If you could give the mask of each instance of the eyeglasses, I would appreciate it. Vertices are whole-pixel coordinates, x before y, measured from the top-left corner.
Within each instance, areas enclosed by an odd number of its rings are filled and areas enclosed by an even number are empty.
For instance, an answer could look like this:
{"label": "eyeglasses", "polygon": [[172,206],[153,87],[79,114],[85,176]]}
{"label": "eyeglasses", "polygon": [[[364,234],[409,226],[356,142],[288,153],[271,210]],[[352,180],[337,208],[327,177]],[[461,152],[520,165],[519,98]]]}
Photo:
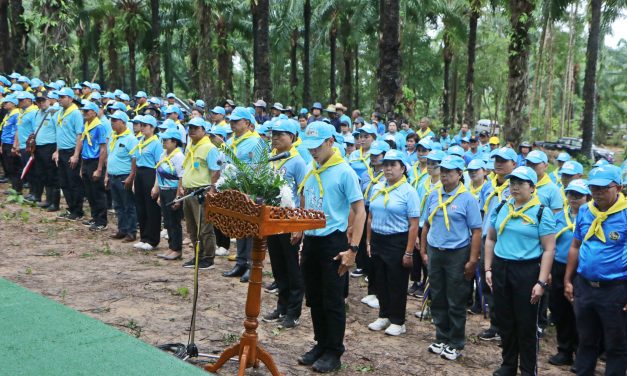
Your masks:
{"label": "eyeglasses", "polygon": [[617,185],[599,186],[593,185],[589,185],[589,188],[591,192],[594,192],[603,193],[607,192],[610,188],[617,187]]}

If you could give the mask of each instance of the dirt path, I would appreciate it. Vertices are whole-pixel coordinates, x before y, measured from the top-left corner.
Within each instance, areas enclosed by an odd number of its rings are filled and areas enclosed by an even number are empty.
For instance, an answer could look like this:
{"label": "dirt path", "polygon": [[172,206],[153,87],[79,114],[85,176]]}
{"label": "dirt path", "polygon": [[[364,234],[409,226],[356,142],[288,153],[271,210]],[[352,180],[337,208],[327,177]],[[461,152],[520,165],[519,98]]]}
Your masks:
{"label": "dirt path", "polygon": [[[109,231],[93,234],[80,224],[55,221],[56,214],[45,213],[35,208],[4,203],[0,205],[0,276],[10,280],[138,337],[149,344],[158,344],[187,341],[191,313],[192,271],[181,267],[182,261],[168,262],[156,258],[153,252],[147,254],[135,250],[129,245],[108,239]],[[342,359],[344,364],[340,375],[490,375],[500,365],[500,348],[495,344],[477,340],[476,334],[488,326],[487,321],[480,317],[470,316],[467,327],[468,343],[463,358],[456,362],[449,362],[427,352],[426,348],[434,338],[434,329],[431,323],[418,321],[413,315],[418,306],[418,299],[411,298],[408,304],[407,334],[396,338],[368,331],[367,324],[377,318],[377,312],[358,302],[367,289],[364,280],[351,279],[346,340],[347,351]],[[235,279],[221,277],[221,272],[233,266],[225,257],[217,257],[215,270],[201,271],[201,277],[196,342],[201,352],[218,354],[237,339],[243,328],[246,285]],[[278,329],[276,325],[260,323],[259,332],[261,342],[278,363],[280,369],[287,375],[308,375],[314,373],[309,369],[298,365],[295,359],[314,344],[309,311],[304,309],[300,327],[287,331]],[[552,327],[549,333],[541,342],[539,372],[544,375],[568,375],[568,369],[548,365],[547,359],[555,350],[554,331]],[[262,298],[262,315],[276,306],[276,296],[264,292]],[[223,368],[222,374],[236,374],[233,363]],[[264,281],[270,281],[269,267],[266,263]],[[185,248],[185,257],[191,256],[191,249]],[[269,374],[263,367],[257,374]],[[115,224],[115,218],[110,215],[110,223]]]}

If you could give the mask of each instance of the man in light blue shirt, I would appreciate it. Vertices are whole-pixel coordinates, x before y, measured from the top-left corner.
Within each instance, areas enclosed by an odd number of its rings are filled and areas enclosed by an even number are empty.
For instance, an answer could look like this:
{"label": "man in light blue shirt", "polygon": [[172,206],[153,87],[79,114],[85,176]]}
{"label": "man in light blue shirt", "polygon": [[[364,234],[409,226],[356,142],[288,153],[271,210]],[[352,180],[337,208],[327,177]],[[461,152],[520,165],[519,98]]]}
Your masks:
{"label": "man in light blue shirt", "polygon": [[99,108],[95,103],[84,100],[81,108],[85,121],[85,128],[81,136],[82,145],[81,154],[82,159],[81,170],[81,175],[84,185],[85,195],[89,202],[92,218],[90,221],[85,221],[84,225],[89,225],[90,231],[102,231],[106,229],[107,225],[107,208],[104,178],[106,173],[105,168],[107,158],[106,139],[106,129],[101,123],[98,117]]}
{"label": "man in light blue shirt", "polygon": [[60,202],[60,190],[58,174],[58,168],[52,158],[57,146],[56,139],[56,128],[54,120],[57,110],[51,109],[49,100],[45,91],[36,100],[36,104],[39,109],[36,113],[34,122],[39,128],[35,140],[36,143],[34,168],[35,168],[34,174],[36,178],[36,183],[34,187],[35,195],[40,202],[44,187],[46,192],[46,198],[45,202],[41,202],[36,205],[50,212],[58,211]]}
{"label": "man in light blue shirt", "polygon": [[548,157],[544,152],[537,150],[533,150],[526,156],[526,166],[530,167],[536,172],[538,179],[536,194],[537,194],[542,204],[551,209],[555,213],[563,209],[563,199],[560,190],[555,183],[551,181],[550,177],[545,173],[548,166]]}
{"label": "man in light blue shirt", "polygon": [[[22,91],[16,94],[19,103],[20,113],[17,120],[17,125],[16,138],[14,142],[14,148],[19,150],[23,165],[26,166],[27,163],[30,157],[30,153],[26,150],[26,142],[30,136],[34,133],[36,127],[34,123],[35,116],[38,109],[33,103],[35,98],[30,92]],[[41,194],[36,198],[36,192],[31,191],[28,195],[24,197],[26,201],[33,202],[39,202],[41,199]],[[32,186],[37,186],[35,173],[27,173],[25,179]]]}

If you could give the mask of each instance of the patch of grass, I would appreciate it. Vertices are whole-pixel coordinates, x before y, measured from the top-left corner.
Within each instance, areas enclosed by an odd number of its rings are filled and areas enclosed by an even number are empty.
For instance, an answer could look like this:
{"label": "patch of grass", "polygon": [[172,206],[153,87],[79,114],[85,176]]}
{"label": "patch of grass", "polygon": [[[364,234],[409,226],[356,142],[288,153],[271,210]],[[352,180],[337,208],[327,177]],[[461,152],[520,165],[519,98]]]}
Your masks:
{"label": "patch of grass", "polygon": [[53,227],[48,227],[46,231],[46,235],[50,238],[56,236],[57,232],[57,229]]}
{"label": "patch of grass", "polygon": [[227,333],[223,335],[223,339],[222,340],[225,346],[229,346],[238,341],[239,337],[240,336],[236,333]]}
{"label": "patch of grass", "polygon": [[277,336],[282,333],[282,329],[278,327],[276,327],[272,330],[271,335],[276,337]]}
{"label": "patch of grass", "polygon": [[61,293],[61,300],[64,304],[65,303],[65,299],[67,295],[68,292],[67,289],[63,289]]}
{"label": "patch of grass", "polygon": [[274,278],[273,277],[273,273],[270,271],[263,271],[263,273],[262,273],[264,277]]}
{"label": "patch of grass", "polygon": [[125,325],[123,325],[131,331],[131,334],[138,338],[141,336],[143,328],[135,321],[136,320],[130,319],[128,323]]}
{"label": "patch of grass", "polygon": [[103,248],[97,250],[97,252],[102,254],[105,255],[111,255],[112,253],[111,249],[108,242],[105,242],[103,246]]}
{"label": "patch of grass", "polygon": [[19,216],[20,216],[20,220],[24,223],[28,222],[30,218],[30,215],[28,211],[22,210],[21,209]]}
{"label": "patch of grass", "polygon": [[359,365],[355,367],[355,371],[362,373],[367,373],[374,372],[374,366],[371,364],[367,364],[365,365]]}
{"label": "patch of grass", "polygon": [[57,257],[61,255],[58,251],[52,250],[50,250],[45,253],[45,256],[52,257]]}
{"label": "patch of grass", "polygon": [[106,307],[99,307],[92,310],[93,313],[106,313],[110,312],[110,308]]}
{"label": "patch of grass", "polygon": [[55,222],[55,219],[52,218],[42,217],[39,219],[39,223],[46,224],[50,223]]}
{"label": "patch of grass", "polygon": [[173,295],[178,295],[185,299],[189,296],[189,289],[186,287],[180,287],[171,293],[173,293]]}
{"label": "patch of grass", "polygon": [[85,258],[92,258],[94,256],[93,253],[89,252],[85,252],[83,253],[78,257]]}
{"label": "patch of grass", "polygon": [[28,275],[32,275],[32,268],[30,267],[26,267],[25,272]]}

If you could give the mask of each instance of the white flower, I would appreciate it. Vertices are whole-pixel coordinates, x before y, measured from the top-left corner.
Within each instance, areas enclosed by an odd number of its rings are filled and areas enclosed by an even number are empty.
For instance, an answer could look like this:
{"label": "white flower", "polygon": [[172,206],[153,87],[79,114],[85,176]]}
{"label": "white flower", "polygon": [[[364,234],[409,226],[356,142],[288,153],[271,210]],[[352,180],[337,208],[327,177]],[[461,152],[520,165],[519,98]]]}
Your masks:
{"label": "white flower", "polygon": [[280,200],[280,207],[292,208],[296,207],[293,198],[293,193],[291,188],[289,184],[283,184],[285,185],[281,186],[279,196],[276,197],[281,199]]}

